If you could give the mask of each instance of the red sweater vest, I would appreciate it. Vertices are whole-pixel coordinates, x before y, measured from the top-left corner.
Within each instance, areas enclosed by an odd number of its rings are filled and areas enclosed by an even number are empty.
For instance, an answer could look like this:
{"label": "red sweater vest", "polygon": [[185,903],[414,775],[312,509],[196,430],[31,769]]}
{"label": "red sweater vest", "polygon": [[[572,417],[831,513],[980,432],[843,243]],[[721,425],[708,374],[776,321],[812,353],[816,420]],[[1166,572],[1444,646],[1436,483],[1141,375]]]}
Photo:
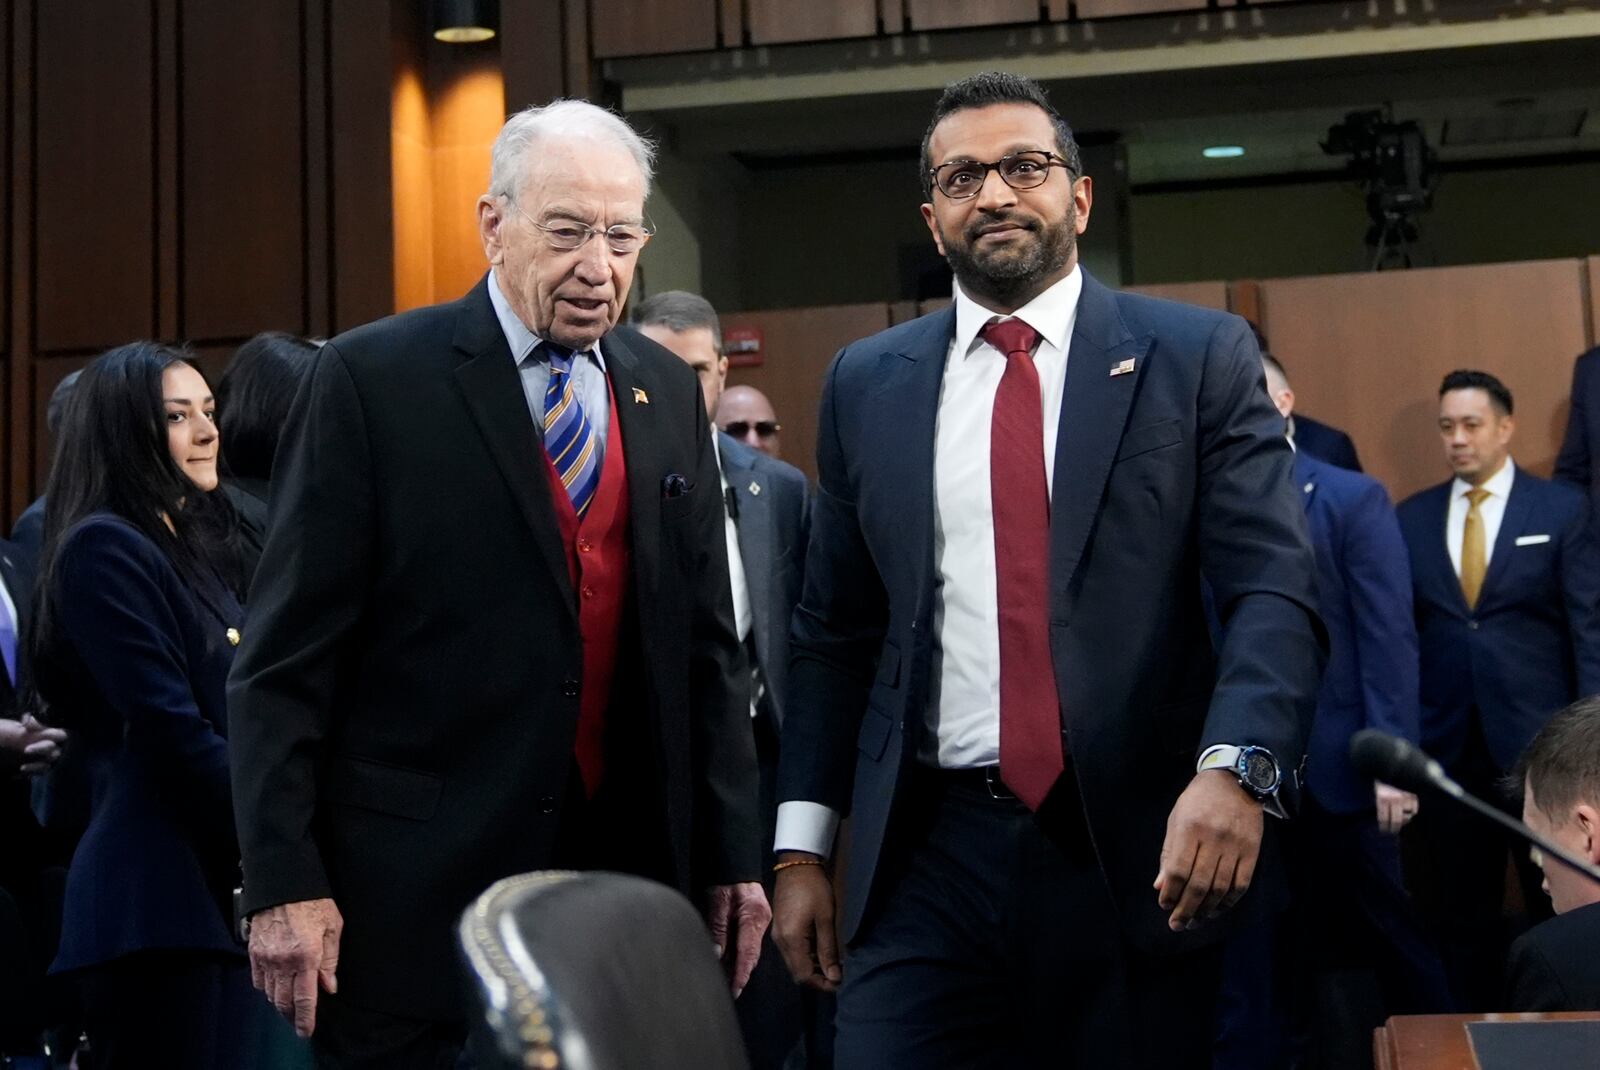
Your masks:
{"label": "red sweater vest", "polygon": [[583,663],[575,754],[587,794],[592,797],[603,779],[605,719],[610,700],[624,615],[632,584],[628,483],[614,391],[610,403],[610,420],[599,486],[587,512],[581,521],[547,453],[543,454],[554,506],[567,557],[569,574],[577,594]]}

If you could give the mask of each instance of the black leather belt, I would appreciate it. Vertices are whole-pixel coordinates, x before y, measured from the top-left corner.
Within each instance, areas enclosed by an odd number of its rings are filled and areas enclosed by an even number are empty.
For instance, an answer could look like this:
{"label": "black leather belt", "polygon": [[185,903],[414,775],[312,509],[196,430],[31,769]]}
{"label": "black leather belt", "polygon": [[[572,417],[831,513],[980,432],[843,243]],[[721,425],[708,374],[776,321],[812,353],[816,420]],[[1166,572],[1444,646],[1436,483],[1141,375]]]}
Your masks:
{"label": "black leather belt", "polygon": [[997,801],[1015,802],[1018,798],[1002,781],[998,765],[956,769],[928,769],[928,773],[944,788],[957,788],[974,794],[985,795]]}

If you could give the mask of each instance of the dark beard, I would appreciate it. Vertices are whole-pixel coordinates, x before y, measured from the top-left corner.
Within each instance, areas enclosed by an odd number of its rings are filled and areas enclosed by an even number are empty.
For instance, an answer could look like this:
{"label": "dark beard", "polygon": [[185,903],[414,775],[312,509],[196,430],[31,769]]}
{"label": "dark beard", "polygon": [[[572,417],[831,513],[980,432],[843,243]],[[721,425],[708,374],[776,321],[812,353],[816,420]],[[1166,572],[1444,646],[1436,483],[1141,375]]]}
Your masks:
{"label": "dark beard", "polygon": [[1075,207],[1069,206],[1067,217],[1053,224],[1022,223],[1035,238],[1022,248],[988,253],[975,253],[980,228],[1001,221],[1022,222],[1005,216],[987,216],[972,222],[956,243],[943,234],[946,258],[961,288],[973,297],[1014,309],[1020,307],[1042,290],[1045,284],[1071,261],[1076,247]]}

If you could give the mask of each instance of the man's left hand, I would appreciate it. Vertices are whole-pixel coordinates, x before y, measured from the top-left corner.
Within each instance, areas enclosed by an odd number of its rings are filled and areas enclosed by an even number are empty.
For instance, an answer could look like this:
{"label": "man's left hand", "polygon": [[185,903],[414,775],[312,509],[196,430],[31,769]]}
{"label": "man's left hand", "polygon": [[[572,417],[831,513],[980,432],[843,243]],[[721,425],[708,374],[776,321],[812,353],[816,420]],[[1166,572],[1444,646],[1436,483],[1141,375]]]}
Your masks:
{"label": "man's left hand", "polygon": [[772,918],[771,910],[761,885],[758,881],[713,887],[710,892],[707,920],[719,956],[731,972],[733,997],[738,997],[750,979],[759,958],[762,939]]}
{"label": "man's left hand", "polygon": [[1379,828],[1384,834],[1396,835],[1418,813],[1419,800],[1414,794],[1381,782],[1375,782],[1375,804]]}
{"label": "man's left hand", "polygon": [[1172,809],[1160,857],[1160,868],[1154,884],[1162,909],[1170,911],[1169,926],[1175,932],[1195,927],[1234,906],[1246,893],[1254,873],[1263,832],[1263,806],[1242,788],[1233,773],[1224,769],[1198,772]]}

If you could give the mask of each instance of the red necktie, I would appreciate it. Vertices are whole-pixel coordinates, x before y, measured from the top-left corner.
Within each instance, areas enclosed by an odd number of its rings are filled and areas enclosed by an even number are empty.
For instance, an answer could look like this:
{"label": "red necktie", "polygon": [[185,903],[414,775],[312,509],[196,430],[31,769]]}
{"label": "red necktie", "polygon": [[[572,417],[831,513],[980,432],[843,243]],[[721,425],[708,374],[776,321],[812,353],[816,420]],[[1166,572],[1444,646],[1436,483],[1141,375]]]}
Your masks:
{"label": "red necktie", "polygon": [[1037,810],[1064,770],[1061,714],[1049,641],[1048,608],[1049,502],[1045,465],[1040,381],[1031,354],[1039,333],[1018,319],[988,324],[980,333],[986,342],[1006,355],[1007,365],[996,392],[992,414],[990,472],[996,566],[1000,659],[1000,778],[1030,809]]}

